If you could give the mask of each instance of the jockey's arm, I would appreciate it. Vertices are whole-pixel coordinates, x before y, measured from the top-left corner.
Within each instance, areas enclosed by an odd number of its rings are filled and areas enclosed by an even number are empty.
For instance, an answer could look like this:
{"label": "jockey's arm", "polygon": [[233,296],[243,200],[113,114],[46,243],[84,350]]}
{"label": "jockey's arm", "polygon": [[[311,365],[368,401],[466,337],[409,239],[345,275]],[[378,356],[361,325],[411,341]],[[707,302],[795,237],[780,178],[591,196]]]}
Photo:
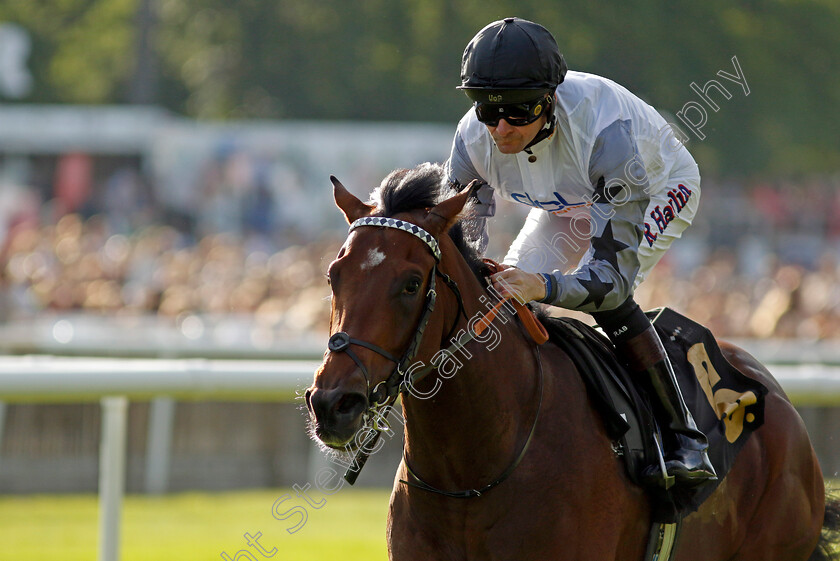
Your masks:
{"label": "jockey's arm", "polygon": [[[639,268],[638,249],[641,242],[643,217],[649,198],[643,164],[627,121],[616,121],[599,134],[594,144],[589,164],[590,179],[594,190],[589,209],[592,238],[580,240],[582,247],[591,242],[588,250],[575,270],[567,274],[566,267],[528,272],[519,268],[520,263],[514,262],[515,267],[500,272],[493,276],[494,287],[504,294],[513,289],[521,300],[538,300],[565,308],[588,312],[612,309],[623,303],[631,294]],[[463,183],[468,178],[482,178],[471,162],[460,137],[456,134],[447,168],[450,179]],[[480,241],[482,252],[486,245],[486,216],[493,216],[495,209],[491,187],[485,185],[480,191],[473,215],[473,239]],[[556,217],[547,217],[543,221],[554,231],[558,228]],[[537,239],[546,238],[545,231],[533,230]],[[548,257],[549,248],[542,248]],[[550,258],[541,261],[549,264]]]}
{"label": "jockey's arm", "polygon": [[598,135],[594,144],[589,164],[589,173],[593,188],[593,195],[590,207],[590,246],[579,267],[568,275],[558,270],[542,274],[546,287],[543,301],[561,307],[587,312],[611,310],[625,302],[632,293],[639,266],[638,251],[642,236],[645,211],[649,200],[649,188],[644,165],[627,121],[615,121]]}

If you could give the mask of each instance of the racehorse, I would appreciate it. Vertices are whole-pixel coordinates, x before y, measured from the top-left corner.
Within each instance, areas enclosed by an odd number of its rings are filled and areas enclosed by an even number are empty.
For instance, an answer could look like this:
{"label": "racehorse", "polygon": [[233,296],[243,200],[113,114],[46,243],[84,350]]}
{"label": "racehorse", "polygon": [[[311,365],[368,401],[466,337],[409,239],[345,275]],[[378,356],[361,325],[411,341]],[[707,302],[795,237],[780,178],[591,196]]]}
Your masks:
{"label": "racehorse", "polygon": [[[393,171],[377,189],[378,204],[363,203],[332,177],[335,202],[353,227],[327,274],[332,291],[330,348],[305,395],[313,432],[327,448],[345,449],[381,405],[403,385],[404,453],[392,491],[387,527],[388,554],[392,561],[541,560],[642,560],[652,520],[649,495],[628,478],[572,360],[555,344],[536,345],[518,322],[501,314],[481,337],[468,342],[458,354],[462,359],[450,369],[429,367],[452,340],[476,325],[469,320],[487,311],[488,291],[482,263],[465,241],[459,215],[470,197],[469,187],[449,197],[441,166],[426,163],[413,169]],[[766,385],[765,423],[752,434],[721,484],[698,510],[684,519],[673,559],[681,561],[796,561],[833,559],[828,531],[840,526],[840,503],[826,498],[822,474],[802,420],[768,370],[739,347],[720,342],[725,358],[744,374]],[[408,371],[426,374],[412,385]]]}

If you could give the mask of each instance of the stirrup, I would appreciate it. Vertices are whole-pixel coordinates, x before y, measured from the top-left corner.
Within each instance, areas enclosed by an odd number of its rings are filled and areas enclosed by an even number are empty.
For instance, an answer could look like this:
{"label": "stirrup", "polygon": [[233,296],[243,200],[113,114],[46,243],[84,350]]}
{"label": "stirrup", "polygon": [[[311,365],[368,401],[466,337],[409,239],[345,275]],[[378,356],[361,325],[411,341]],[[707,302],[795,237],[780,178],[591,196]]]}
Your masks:
{"label": "stirrup", "polygon": [[[666,462],[665,455],[660,432],[654,435],[656,446],[658,463],[645,467],[642,473],[642,479],[647,486],[662,488],[666,491],[673,487],[690,488],[698,486],[710,481],[718,480],[717,475],[706,451],[692,451],[702,455],[702,465],[695,470],[686,470],[684,474],[680,471],[675,472],[673,468],[669,471],[668,464],[672,464],[679,460],[670,460]],[[694,473],[694,477],[679,477],[680,474],[686,475]]]}
{"label": "stirrup", "polygon": [[[708,457],[707,452],[696,452],[701,455],[701,463],[691,470],[687,465],[677,460],[672,460],[666,463],[666,469],[670,467],[669,474],[675,477],[678,485],[682,487],[693,487],[701,485],[709,481],[717,481],[717,475]],[[679,469],[674,469],[678,466],[670,465],[680,462]]]}
{"label": "stirrup", "polygon": [[676,480],[674,476],[669,474],[667,470],[664,458],[664,451],[661,439],[660,433],[656,432],[654,435],[654,441],[656,445],[658,464],[647,466],[642,473],[642,478],[648,486],[660,487],[667,491],[675,484]]}

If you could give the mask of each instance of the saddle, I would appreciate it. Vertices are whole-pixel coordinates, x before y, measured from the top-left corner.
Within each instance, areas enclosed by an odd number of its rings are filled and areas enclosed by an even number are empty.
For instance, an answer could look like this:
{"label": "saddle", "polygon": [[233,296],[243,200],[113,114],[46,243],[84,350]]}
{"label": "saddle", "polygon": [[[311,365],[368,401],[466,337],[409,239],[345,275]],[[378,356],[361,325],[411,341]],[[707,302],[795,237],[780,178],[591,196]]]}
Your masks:
{"label": "saddle", "polygon": [[698,426],[708,437],[710,458],[719,478],[694,488],[651,486],[641,473],[649,465],[664,465],[661,451],[662,434],[653,413],[645,391],[639,387],[636,377],[622,364],[609,340],[598,330],[572,318],[540,318],[547,328],[551,341],[559,346],[570,356],[584,380],[590,398],[602,417],[616,454],[623,459],[628,476],[636,484],[646,488],[653,500],[653,521],[662,524],[674,524],[698,508],[722,481],[750,434],[763,424],[766,387],[742,374],[726,361],[711,333],[703,326],[668,308],[661,308],[648,313],[672,362],[684,399]]}

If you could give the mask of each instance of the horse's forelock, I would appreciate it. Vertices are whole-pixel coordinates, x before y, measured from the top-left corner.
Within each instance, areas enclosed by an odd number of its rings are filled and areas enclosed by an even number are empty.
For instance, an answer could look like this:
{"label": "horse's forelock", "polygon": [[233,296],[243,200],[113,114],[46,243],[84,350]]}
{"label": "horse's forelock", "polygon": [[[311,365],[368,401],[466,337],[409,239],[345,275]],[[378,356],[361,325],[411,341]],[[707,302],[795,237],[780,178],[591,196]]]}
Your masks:
{"label": "horse's forelock", "polygon": [[380,185],[371,195],[377,206],[375,214],[383,216],[393,216],[400,213],[431,207],[438,203],[442,194],[445,176],[444,168],[438,164],[424,163],[412,169],[397,169],[384,178]]}
{"label": "horse's forelock", "polygon": [[[425,163],[411,169],[397,169],[384,178],[378,188],[372,193],[371,198],[377,205],[373,215],[391,217],[401,213],[433,207],[442,200],[456,194],[458,190],[449,184],[444,167],[434,163]],[[449,234],[459,251],[470,265],[477,277],[483,281],[486,274],[485,268],[477,252],[467,240],[461,223],[459,221],[450,229]]]}

